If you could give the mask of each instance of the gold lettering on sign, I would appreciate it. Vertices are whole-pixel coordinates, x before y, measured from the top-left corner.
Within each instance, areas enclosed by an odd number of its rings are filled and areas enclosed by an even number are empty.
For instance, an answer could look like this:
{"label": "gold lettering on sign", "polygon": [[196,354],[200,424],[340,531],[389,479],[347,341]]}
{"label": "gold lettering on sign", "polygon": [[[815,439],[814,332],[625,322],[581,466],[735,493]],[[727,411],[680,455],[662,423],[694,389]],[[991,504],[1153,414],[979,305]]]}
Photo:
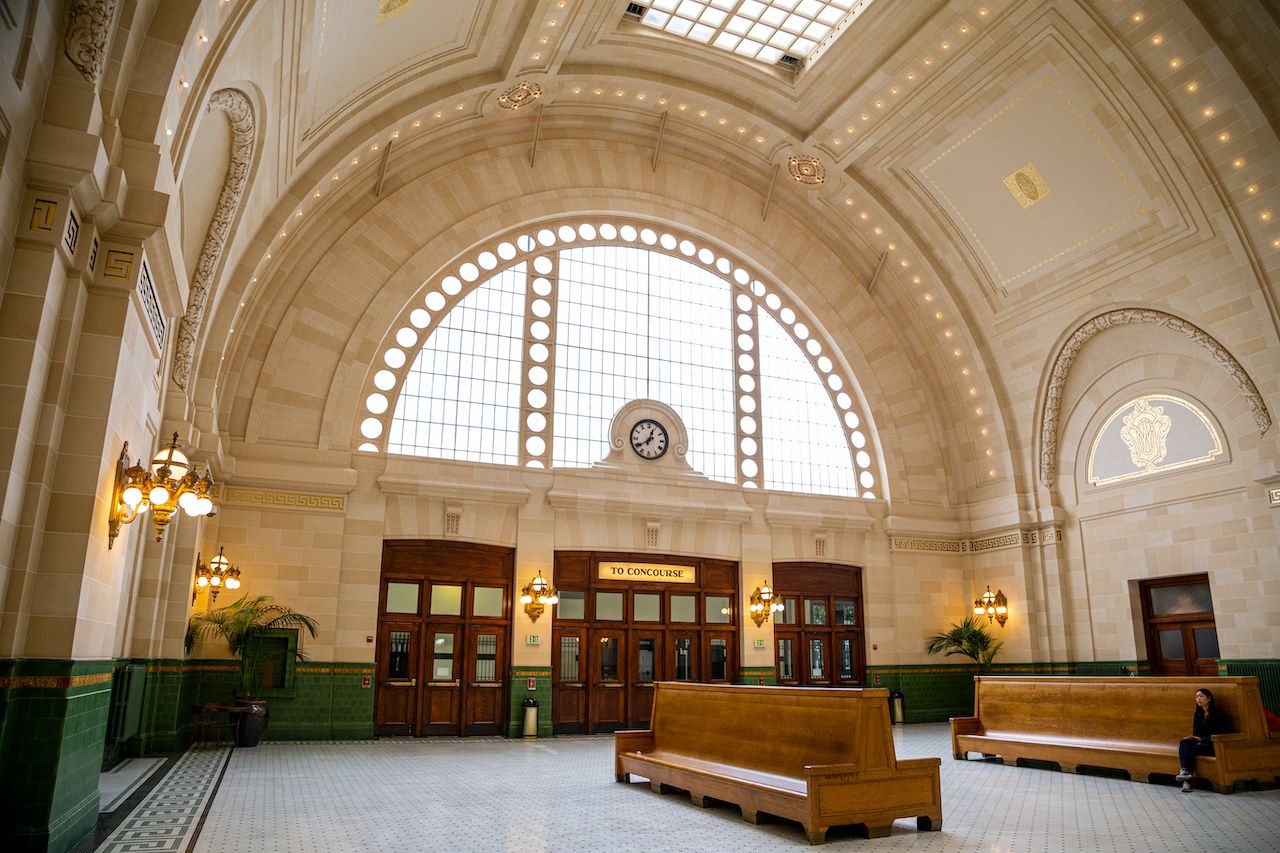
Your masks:
{"label": "gold lettering on sign", "polygon": [[1161,406],[1151,406],[1146,399],[1138,399],[1133,410],[1124,416],[1120,437],[1129,449],[1133,464],[1150,472],[1155,470],[1155,466],[1165,458],[1167,451],[1166,439],[1171,427],[1171,419]]}
{"label": "gold lettering on sign", "polygon": [[1002,181],[1014,198],[1024,210],[1049,195],[1049,189],[1043,178],[1033,164],[1029,163]]}
{"label": "gold lettering on sign", "polygon": [[57,201],[37,197],[33,204],[30,230],[38,232],[47,232],[51,231],[57,212]]}
{"label": "gold lettering on sign", "polygon": [[670,583],[684,583],[691,584],[696,582],[696,566],[619,562],[600,562],[598,576],[600,580],[644,581]]}

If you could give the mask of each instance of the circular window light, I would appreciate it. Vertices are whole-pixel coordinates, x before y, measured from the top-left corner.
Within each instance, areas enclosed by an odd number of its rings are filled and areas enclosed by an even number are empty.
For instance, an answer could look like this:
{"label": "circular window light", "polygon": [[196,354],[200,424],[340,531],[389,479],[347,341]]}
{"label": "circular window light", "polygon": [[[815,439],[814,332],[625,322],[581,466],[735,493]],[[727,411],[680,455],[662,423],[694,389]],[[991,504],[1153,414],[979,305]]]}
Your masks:
{"label": "circular window light", "polygon": [[863,499],[875,500],[876,496],[874,492],[870,491],[865,491],[862,495]]}
{"label": "circular window light", "polygon": [[446,293],[450,295],[455,295],[461,292],[462,288],[462,282],[456,276],[446,276],[441,282],[441,289]]}
{"label": "circular window light", "polygon": [[821,343],[816,339],[811,339],[806,342],[805,347],[811,356],[818,356],[821,352]]}
{"label": "circular window light", "polygon": [[784,307],[779,313],[779,317],[784,324],[789,325],[795,322],[795,313],[790,307]]}
{"label": "circular window light", "polygon": [[520,251],[525,252],[533,251],[536,247],[536,241],[529,235],[521,235],[516,240],[516,244]]}
{"label": "circular window light", "polygon": [[832,373],[827,378],[827,383],[831,390],[838,391],[842,388],[843,382],[841,378],[838,374]]}
{"label": "circular window light", "polygon": [[541,277],[536,277],[532,283],[532,288],[537,296],[546,296],[550,295],[552,288],[551,282],[547,278]]}
{"label": "circular window light", "polygon": [[845,392],[840,392],[837,396],[837,404],[841,409],[846,410],[851,408],[852,401],[850,396]]}
{"label": "circular window light", "polygon": [[530,368],[528,372],[528,377],[531,384],[538,385],[544,385],[548,378],[548,373],[545,367],[535,365]]}
{"label": "circular window light", "polygon": [[412,328],[404,327],[397,331],[396,336],[396,340],[399,345],[405,348],[412,348],[416,342],[418,337],[416,332]]}
{"label": "circular window light", "polygon": [[545,392],[539,389],[533,389],[528,393],[527,402],[532,408],[539,409],[543,408],[546,404],[547,400],[547,396]]}
{"label": "circular window light", "polygon": [[640,241],[646,245],[655,245],[658,239],[658,236],[654,230],[649,228],[644,228],[639,233]]}
{"label": "circular window light", "polygon": [[859,475],[859,483],[864,488],[871,488],[875,482],[874,476],[868,471],[864,470]]}
{"label": "circular window light", "polygon": [[748,434],[754,434],[756,430],[756,420],[750,416],[743,416],[740,421],[740,426],[743,433]]}
{"label": "circular window light", "polygon": [[529,351],[530,358],[534,361],[541,363],[546,361],[549,355],[549,351],[546,345],[539,343],[535,343],[530,346]]}
{"label": "circular window light", "polygon": [[753,304],[750,296],[741,292],[736,298],[736,304],[739,310],[745,312],[750,311]]}
{"label": "circular window light", "polygon": [[747,374],[739,375],[738,383],[741,391],[749,393],[755,391],[755,381],[753,377]]}
{"label": "circular window light", "polygon": [[733,279],[740,285],[745,285],[750,281],[750,277],[746,270],[740,267],[733,270]]}
{"label": "circular window light", "polygon": [[583,224],[578,227],[578,233],[581,239],[589,241],[595,239],[597,233],[595,227],[590,224]]}
{"label": "circular window light", "polygon": [[532,323],[530,327],[530,333],[536,340],[546,340],[549,335],[549,327],[546,322],[539,320]]}
{"label": "circular window light", "polygon": [[777,311],[781,306],[781,301],[779,296],[775,293],[769,293],[765,299],[766,305],[773,311]]}
{"label": "circular window light", "polygon": [[678,240],[672,235],[668,233],[663,233],[659,239],[659,244],[665,249],[669,251],[675,249]]}
{"label": "circular window light", "polygon": [[378,438],[382,434],[383,428],[383,424],[378,418],[370,417],[363,420],[360,427],[361,433],[365,438],[374,439]]}
{"label": "circular window light", "polygon": [[497,246],[497,255],[504,260],[511,260],[516,256],[517,251],[514,245],[510,242],[504,241]]}
{"label": "circular window light", "polygon": [[478,257],[479,266],[486,270],[492,270],[497,266],[498,260],[495,254],[489,251],[482,251]]}
{"label": "circular window light", "polygon": [[543,229],[537,232],[536,238],[539,244],[546,246],[552,246],[556,241],[556,235],[549,229]]}
{"label": "circular window light", "polygon": [[531,310],[535,316],[542,318],[548,317],[551,311],[550,303],[547,300],[539,298],[534,300],[531,305]]}
{"label": "circular window light", "polygon": [[748,352],[752,350],[754,345],[752,337],[748,334],[739,334],[737,338],[737,342],[739,349]]}
{"label": "circular window light", "polygon": [[396,385],[396,376],[391,370],[381,369],[374,376],[374,383],[377,388],[384,391],[391,390]]}
{"label": "circular window light", "polygon": [[739,408],[745,413],[749,414],[754,413],[756,406],[754,399],[748,395],[742,395],[739,399]]}
{"label": "circular window light", "polygon": [[572,242],[576,240],[577,236],[577,232],[572,226],[566,225],[559,226],[558,233],[559,239],[563,242]]}
{"label": "circular window light", "polygon": [[387,397],[380,393],[374,393],[369,395],[366,401],[366,407],[372,414],[382,414],[388,409],[388,401]]}
{"label": "circular window light", "polygon": [[424,302],[428,309],[438,312],[445,306],[446,302],[445,296],[438,291],[432,291],[425,296]]}
{"label": "circular window light", "polygon": [[536,273],[543,275],[547,275],[552,271],[553,265],[550,257],[543,255],[534,259],[533,266]]}
{"label": "circular window light", "polygon": [[756,462],[752,459],[744,459],[741,464],[741,470],[744,476],[750,478],[755,477],[758,472],[758,467]]}
{"label": "circular window light", "polygon": [[637,238],[637,231],[632,225],[624,225],[619,229],[619,233],[622,239],[627,242],[634,242]]}
{"label": "circular window light", "polygon": [[544,439],[538,436],[530,436],[526,442],[526,449],[529,454],[533,456],[541,456],[545,451],[546,447]]}
{"label": "circular window light", "polygon": [[526,422],[528,429],[532,432],[542,432],[546,426],[547,420],[544,414],[537,412],[533,412],[528,415]]}
{"label": "circular window light", "polygon": [[540,469],[545,467],[541,461],[535,459],[533,460],[529,460],[526,464],[527,467],[532,468],[536,468]]}
{"label": "circular window light", "polygon": [[459,275],[465,282],[473,282],[478,279],[480,272],[478,268],[474,263],[466,262],[459,267]]}
{"label": "circular window light", "polygon": [[759,299],[764,298],[767,293],[767,289],[764,284],[758,281],[754,281],[751,288],[754,295]]}
{"label": "circular window light", "polygon": [[384,354],[383,359],[386,364],[393,369],[399,369],[406,363],[406,355],[402,350],[395,348],[390,348]]}
{"label": "circular window light", "polygon": [[738,363],[739,368],[744,371],[751,371],[754,367],[754,358],[750,355],[745,353],[739,354]]}
{"label": "circular window light", "polygon": [[708,266],[712,265],[715,259],[714,253],[705,247],[698,250],[697,255],[699,261],[703,264]]}
{"label": "circular window light", "polygon": [[858,430],[853,430],[850,435],[851,441],[855,448],[862,449],[866,444],[866,439],[864,434]]}
{"label": "circular window light", "polygon": [[794,333],[797,339],[802,340],[808,339],[809,331],[806,325],[802,323],[796,323],[794,327]]}
{"label": "circular window light", "polygon": [[753,327],[753,321],[750,315],[746,314],[739,314],[736,318],[736,325],[740,330],[745,332],[750,331]]}
{"label": "circular window light", "polygon": [[719,257],[716,261],[715,268],[722,274],[727,275],[732,272],[733,267],[732,263],[727,258]]}
{"label": "circular window light", "polygon": [[743,483],[743,488],[749,489],[753,489],[757,488],[757,483],[749,480]]}
{"label": "circular window light", "polygon": [[430,324],[431,318],[430,313],[420,308],[416,308],[409,314],[409,322],[414,326],[420,329],[424,328]]}
{"label": "circular window light", "polygon": [[844,422],[847,427],[852,430],[858,428],[860,422],[857,414],[852,411],[848,411],[843,415]]}
{"label": "circular window light", "polygon": [[741,451],[746,456],[754,456],[757,450],[757,443],[753,438],[747,437],[742,439],[741,444]]}
{"label": "circular window light", "polygon": [[859,450],[856,454],[856,459],[857,465],[861,468],[869,468],[871,461],[869,454],[864,450]]}
{"label": "circular window light", "polygon": [[599,233],[602,239],[609,240],[613,240],[617,237],[618,233],[617,229],[612,224],[604,223],[599,227]]}
{"label": "circular window light", "polygon": [[832,361],[826,355],[818,357],[817,364],[821,372],[826,373],[830,373],[833,366]]}
{"label": "circular window light", "polygon": [[378,448],[374,444],[367,442],[360,444],[358,451],[371,452],[377,452]]}

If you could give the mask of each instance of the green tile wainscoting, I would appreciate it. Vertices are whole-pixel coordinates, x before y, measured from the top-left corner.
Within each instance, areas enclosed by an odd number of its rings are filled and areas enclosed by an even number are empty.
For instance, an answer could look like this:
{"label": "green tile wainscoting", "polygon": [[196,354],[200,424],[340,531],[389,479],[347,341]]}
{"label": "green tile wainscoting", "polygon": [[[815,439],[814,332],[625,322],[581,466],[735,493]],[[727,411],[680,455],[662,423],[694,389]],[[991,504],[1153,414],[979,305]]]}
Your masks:
{"label": "green tile wainscoting", "polygon": [[1264,707],[1272,713],[1280,714],[1280,659],[1241,659],[1235,660],[1219,659],[1219,675],[1228,676],[1257,676]]}
{"label": "green tile wainscoting", "polygon": [[758,685],[775,686],[777,682],[776,677],[776,671],[774,667],[741,667],[740,672],[739,683],[746,685]]}
{"label": "green tile wainscoting", "polygon": [[109,660],[62,660],[0,659],[0,848],[9,851],[38,850],[65,851],[95,828],[99,804],[98,775],[103,753],[110,700],[113,661]]}
{"label": "green tile wainscoting", "polygon": [[[530,698],[539,702],[538,715],[537,737],[542,738],[553,736],[551,669],[544,667],[514,667],[510,669],[508,697],[509,712],[506,733],[506,737],[521,737],[523,732],[523,701]],[[534,685],[533,689],[528,689],[531,680]]]}

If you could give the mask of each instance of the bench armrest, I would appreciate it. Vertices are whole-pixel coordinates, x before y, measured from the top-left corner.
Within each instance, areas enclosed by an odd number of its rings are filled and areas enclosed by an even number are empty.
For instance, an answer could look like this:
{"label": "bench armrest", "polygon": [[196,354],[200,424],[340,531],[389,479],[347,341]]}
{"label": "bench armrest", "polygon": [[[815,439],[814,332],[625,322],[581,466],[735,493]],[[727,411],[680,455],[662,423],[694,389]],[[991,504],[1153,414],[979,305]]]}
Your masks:
{"label": "bench armrest", "polygon": [[1250,738],[1246,733],[1226,733],[1212,735],[1210,739],[1212,743],[1217,744],[1226,743],[1236,741],[1244,741]]}
{"label": "bench armrest", "polygon": [[863,769],[859,765],[849,764],[805,765],[804,770],[807,778],[813,779],[828,776],[858,773]]}
{"label": "bench armrest", "polygon": [[652,730],[623,730],[614,732],[615,736],[615,772],[620,778],[623,771],[621,766],[620,757],[623,753],[634,753],[654,749],[654,738]]}
{"label": "bench armrest", "polygon": [[979,717],[968,716],[970,717],[954,717],[950,718],[952,749],[953,756],[960,761],[967,757],[967,752],[960,749],[957,740],[958,735],[979,734],[983,731]]}
{"label": "bench armrest", "polygon": [[941,763],[941,759],[937,757],[925,757],[927,758],[903,759],[897,759],[896,764],[898,769],[909,769],[918,768],[939,767]]}

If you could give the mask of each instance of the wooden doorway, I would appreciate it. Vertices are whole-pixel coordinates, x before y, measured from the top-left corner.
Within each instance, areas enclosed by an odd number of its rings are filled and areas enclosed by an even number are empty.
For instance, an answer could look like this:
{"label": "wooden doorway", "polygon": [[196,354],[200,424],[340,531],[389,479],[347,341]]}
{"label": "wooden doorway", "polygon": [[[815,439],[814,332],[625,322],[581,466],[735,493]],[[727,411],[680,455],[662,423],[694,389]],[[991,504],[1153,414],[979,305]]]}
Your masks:
{"label": "wooden doorway", "polygon": [[1218,676],[1219,647],[1211,592],[1207,574],[1195,574],[1140,582],[1145,637],[1152,674],[1159,676]]}
{"label": "wooden doorway", "polygon": [[379,612],[375,700],[375,733],[381,735],[433,735],[456,736],[501,734],[506,728],[514,550],[455,542],[398,540],[384,543]]}
{"label": "wooden doorway", "polygon": [[784,563],[774,565],[774,588],[784,608],[774,616],[776,682],[781,685],[859,687],[865,683],[866,673],[861,580],[861,571],[859,567],[820,563]]}

